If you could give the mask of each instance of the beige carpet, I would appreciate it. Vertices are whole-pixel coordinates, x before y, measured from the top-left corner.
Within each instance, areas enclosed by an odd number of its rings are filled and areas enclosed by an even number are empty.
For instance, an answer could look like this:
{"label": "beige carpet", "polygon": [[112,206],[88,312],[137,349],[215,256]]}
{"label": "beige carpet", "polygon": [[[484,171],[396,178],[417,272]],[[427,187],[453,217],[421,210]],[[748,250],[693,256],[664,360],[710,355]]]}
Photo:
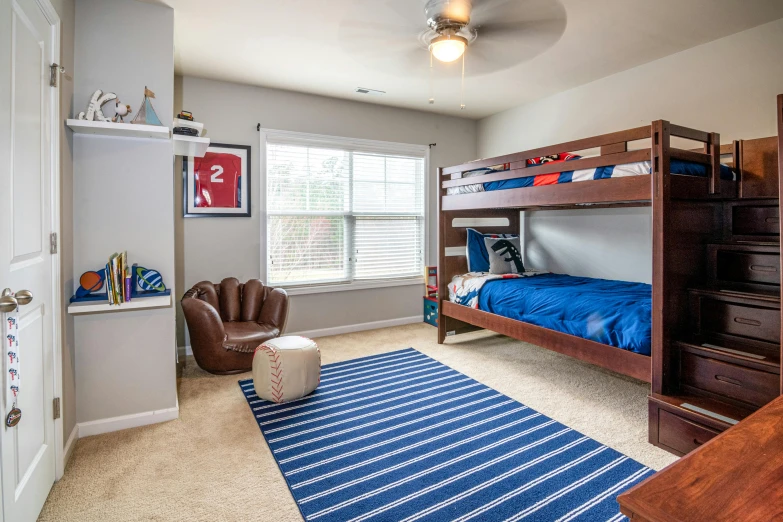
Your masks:
{"label": "beige carpet", "polygon": [[[55,485],[39,519],[43,521],[301,521],[300,514],[236,382],[250,375],[217,377],[201,371],[189,357],[179,383],[180,418],[176,421],[80,439],[62,480]],[[318,339],[324,364],[409,347],[413,347],[523,403],[657,470],[675,460],[673,456],[647,443],[647,385],[543,349],[488,332],[479,332],[449,339],[446,345],[437,346],[435,329],[426,323]]]}

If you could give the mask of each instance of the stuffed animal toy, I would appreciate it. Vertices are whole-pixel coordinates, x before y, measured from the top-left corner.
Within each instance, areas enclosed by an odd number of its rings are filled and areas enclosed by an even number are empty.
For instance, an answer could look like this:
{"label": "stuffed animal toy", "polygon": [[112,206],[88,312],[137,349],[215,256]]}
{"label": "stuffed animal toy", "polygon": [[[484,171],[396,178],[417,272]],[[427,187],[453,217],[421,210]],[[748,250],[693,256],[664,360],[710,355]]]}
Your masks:
{"label": "stuffed animal toy", "polygon": [[131,111],[130,105],[122,104],[119,99],[117,99],[115,109],[115,115],[111,121],[116,122],[124,123],[123,118],[128,115]]}

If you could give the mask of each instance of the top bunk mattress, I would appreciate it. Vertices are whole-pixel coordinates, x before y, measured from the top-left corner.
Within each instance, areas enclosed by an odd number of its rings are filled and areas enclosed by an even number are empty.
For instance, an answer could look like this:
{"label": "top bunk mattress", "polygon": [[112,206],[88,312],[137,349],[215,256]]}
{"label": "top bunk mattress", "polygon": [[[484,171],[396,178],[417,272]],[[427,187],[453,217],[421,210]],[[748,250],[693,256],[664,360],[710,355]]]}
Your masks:
{"label": "top bunk mattress", "polygon": [[455,277],[449,285],[449,298],[453,302],[505,317],[590,340],[643,355],[651,355],[652,290],[649,284],[590,278],[540,272],[527,271],[523,274],[501,275],[475,272]]}
{"label": "top bunk mattress", "polygon": [[[651,175],[651,161],[643,161],[634,163],[619,165],[568,171],[496,181],[447,188],[447,195],[463,194],[490,191],[576,182],[634,176]],[[670,170],[671,174],[701,177],[709,177],[710,167],[703,164],[675,159],[670,161]],[[551,162],[565,162],[581,158],[567,153],[554,156],[528,160],[528,165],[533,166]],[[509,163],[470,171],[463,173],[463,178],[483,175],[494,172],[509,170]],[[723,180],[736,180],[736,175],[732,168],[722,164],[720,175]]]}

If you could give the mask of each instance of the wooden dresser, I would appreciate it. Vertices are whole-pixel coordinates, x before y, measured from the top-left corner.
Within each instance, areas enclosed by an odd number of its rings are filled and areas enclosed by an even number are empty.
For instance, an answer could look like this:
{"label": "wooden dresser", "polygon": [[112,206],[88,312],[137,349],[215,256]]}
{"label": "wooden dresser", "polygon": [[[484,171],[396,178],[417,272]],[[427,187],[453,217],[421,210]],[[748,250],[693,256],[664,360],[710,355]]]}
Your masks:
{"label": "wooden dresser", "polygon": [[[693,248],[700,249],[699,259],[704,268],[699,277],[687,283],[688,305],[683,310],[688,316],[673,334],[660,380],[663,384],[656,393],[655,386],[649,400],[649,442],[678,455],[686,455],[781,395],[781,316],[780,209],[778,161],[778,137],[736,142],[723,148],[721,152],[731,151],[738,162],[741,179],[736,199],[710,202],[713,232],[704,234]],[[783,126],[783,113],[778,116]]]}
{"label": "wooden dresser", "polygon": [[783,520],[783,397],[779,397],[734,427],[716,437],[708,443],[618,497],[621,511],[634,522],[715,522],[762,521]]}

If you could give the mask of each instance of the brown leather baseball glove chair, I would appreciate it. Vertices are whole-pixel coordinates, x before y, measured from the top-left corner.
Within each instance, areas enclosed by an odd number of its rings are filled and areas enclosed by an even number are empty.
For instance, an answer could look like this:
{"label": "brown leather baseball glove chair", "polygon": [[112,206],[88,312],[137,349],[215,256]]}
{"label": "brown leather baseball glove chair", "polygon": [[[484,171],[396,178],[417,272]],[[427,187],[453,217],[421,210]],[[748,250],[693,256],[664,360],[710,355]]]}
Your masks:
{"label": "brown leather baseball glove chair", "polygon": [[213,374],[233,374],[251,370],[254,352],[259,345],[268,340],[280,336],[284,331],[287,319],[289,304],[287,293],[283,289],[267,287],[259,280],[253,279],[242,285],[236,278],[226,278],[219,285],[206,281],[198,283],[183,296],[181,303],[188,327],[193,354],[199,367]]}

